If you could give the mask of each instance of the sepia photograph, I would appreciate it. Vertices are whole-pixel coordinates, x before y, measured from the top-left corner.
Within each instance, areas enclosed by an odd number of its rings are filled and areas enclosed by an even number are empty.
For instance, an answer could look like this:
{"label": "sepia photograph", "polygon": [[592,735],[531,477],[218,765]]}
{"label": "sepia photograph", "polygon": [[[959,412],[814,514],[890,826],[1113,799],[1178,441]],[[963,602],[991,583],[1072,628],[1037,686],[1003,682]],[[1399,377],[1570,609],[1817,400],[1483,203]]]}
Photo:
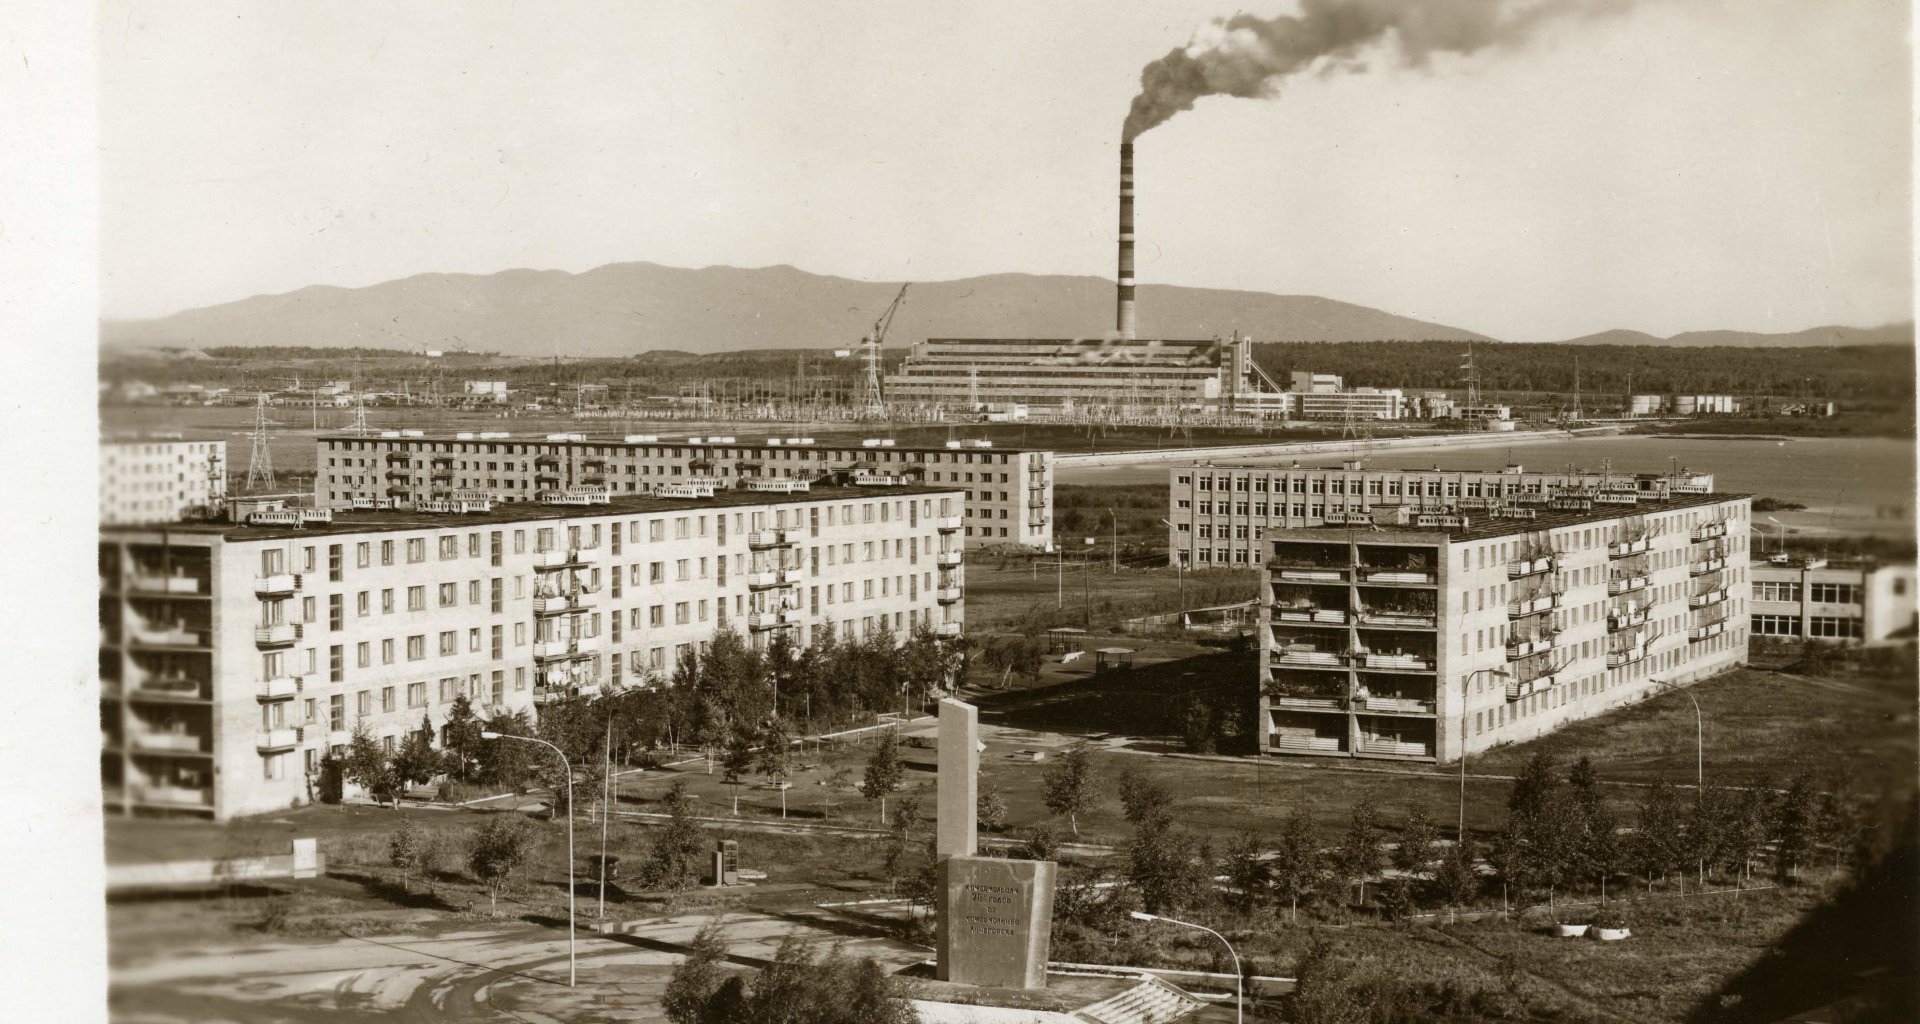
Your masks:
{"label": "sepia photograph", "polygon": [[45,706],[0,732],[1,773],[48,804],[7,803],[13,1017],[140,1024],[402,1021],[709,1024],[1858,1023],[1920,1020],[1912,6],[1895,0],[1078,0],[939,4],[453,0],[103,0],[72,15],[67,50],[13,38],[1,89],[45,108],[15,156],[54,164],[0,207],[1,278],[64,317],[5,330],[17,361],[4,541],[20,685],[47,683]]}

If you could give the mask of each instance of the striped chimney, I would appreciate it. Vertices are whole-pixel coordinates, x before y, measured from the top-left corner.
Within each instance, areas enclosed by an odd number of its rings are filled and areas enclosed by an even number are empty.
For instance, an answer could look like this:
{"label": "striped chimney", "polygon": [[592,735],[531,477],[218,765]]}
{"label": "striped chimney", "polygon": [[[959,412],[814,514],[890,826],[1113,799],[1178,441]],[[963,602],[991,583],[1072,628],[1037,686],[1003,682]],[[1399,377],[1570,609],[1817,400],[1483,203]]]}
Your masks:
{"label": "striped chimney", "polygon": [[1130,340],[1135,337],[1136,325],[1135,311],[1133,181],[1133,142],[1125,141],[1120,146],[1119,225],[1116,328],[1122,338]]}

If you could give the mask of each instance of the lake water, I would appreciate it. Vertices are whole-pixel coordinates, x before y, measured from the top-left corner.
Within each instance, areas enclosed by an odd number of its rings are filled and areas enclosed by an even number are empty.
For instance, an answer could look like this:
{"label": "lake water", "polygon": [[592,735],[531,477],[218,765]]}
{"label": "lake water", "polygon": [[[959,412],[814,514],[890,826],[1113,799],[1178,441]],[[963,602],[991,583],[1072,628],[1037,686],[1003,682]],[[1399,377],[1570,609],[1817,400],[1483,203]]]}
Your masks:
{"label": "lake water", "polygon": [[[1610,435],[1452,449],[1427,449],[1382,453],[1371,460],[1373,466],[1456,469],[1492,468],[1511,462],[1546,472],[1572,466],[1597,471],[1608,459],[1617,472],[1663,472],[1675,466],[1714,473],[1718,491],[1747,493],[1804,504],[1805,510],[1755,514],[1755,522],[1769,529],[1768,514],[1787,528],[1808,533],[1842,532],[1911,535],[1915,496],[1915,443],[1908,440],[1812,438],[1774,440],[1661,438],[1643,435]],[[1058,482],[1069,484],[1165,484],[1169,467],[1164,465],[1071,469],[1058,472]],[[1292,455],[1277,458],[1220,460],[1230,464],[1289,465],[1297,459]],[[1322,465],[1338,460],[1339,454],[1298,458],[1304,464]]]}

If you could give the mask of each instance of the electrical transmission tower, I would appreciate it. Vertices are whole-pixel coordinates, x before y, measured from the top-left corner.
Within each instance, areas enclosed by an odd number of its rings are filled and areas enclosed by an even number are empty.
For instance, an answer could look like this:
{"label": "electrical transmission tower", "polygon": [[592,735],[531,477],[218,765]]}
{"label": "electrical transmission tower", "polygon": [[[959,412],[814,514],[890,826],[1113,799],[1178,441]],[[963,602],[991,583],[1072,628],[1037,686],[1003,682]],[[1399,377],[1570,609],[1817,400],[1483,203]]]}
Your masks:
{"label": "electrical transmission tower", "polygon": [[267,395],[263,392],[257,396],[254,430],[248,434],[251,442],[248,468],[245,486],[250,492],[259,488],[271,490],[274,486],[274,473],[271,454],[269,427],[275,424],[267,418]]}

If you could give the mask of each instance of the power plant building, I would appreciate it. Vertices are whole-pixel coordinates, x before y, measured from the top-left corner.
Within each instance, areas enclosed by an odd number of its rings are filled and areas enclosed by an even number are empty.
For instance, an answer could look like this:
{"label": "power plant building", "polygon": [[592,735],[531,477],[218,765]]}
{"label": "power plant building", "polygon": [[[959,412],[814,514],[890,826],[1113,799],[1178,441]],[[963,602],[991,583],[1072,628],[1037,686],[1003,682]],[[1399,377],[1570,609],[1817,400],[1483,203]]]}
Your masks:
{"label": "power plant building", "polygon": [[618,497],[585,504],[467,504],[466,511],[285,509],[257,512],[249,522],[103,528],[99,543],[102,772],[106,805],[122,812],[187,813],[220,818],[281,810],[313,799],[323,756],[342,753],[360,729],[390,749],[427,723],[437,730],[456,698],[469,698],[479,714],[535,709],[542,700],[614,685],[658,685],[724,627],[739,631],[758,647],[778,631],[805,645],[829,629],[853,638],[888,629],[901,638],[923,623],[943,639],[960,636],[963,618],[958,490],[862,486],[777,493],[735,489],[697,498]]}
{"label": "power plant building", "polygon": [[419,431],[385,431],[377,435],[329,434],[317,440],[315,502],[322,508],[348,507],[357,499],[391,499],[404,502],[478,493],[509,502],[528,501],[576,487],[605,488],[616,496],[650,493],[659,484],[705,482],[725,487],[744,481],[824,481],[864,478],[956,489],[962,493],[961,534],[968,546],[1011,545],[1045,549],[1052,543],[1053,452],[994,447],[987,442],[953,441],[942,447],[902,447],[886,439],[817,444],[810,438],[769,438],[759,442],[712,436],[674,440],[645,434],[603,439],[571,433],[517,438],[500,431],[431,436]]}
{"label": "power plant building", "polygon": [[1265,541],[1261,566],[1259,744],[1264,753],[1390,760],[1447,761],[1499,744],[1531,739],[1566,724],[1745,663],[1747,655],[1749,499],[1739,495],[1677,495],[1662,499],[1614,501],[1542,496],[1495,512],[1459,506],[1445,511],[1380,504],[1347,525],[1292,529]]}
{"label": "power plant building", "polygon": [[1355,517],[1365,518],[1378,505],[1479,509],[1545,497],[1585,497],[1605,502],[1712,493],[1713,475],[1683,470],[1676,474],[1622,474],[1606,469],[1595,471],[1529,472],[1518,464],[1484,471],[1373,467],[1353,461],[1310,467],[1193,465],[1169,471],[1168,556],[1195,568],[1256,567],[1268,541],[1279,531],[1346,523]]}
{"label": "power plant building", "polygon": [[1034,408],[1082,409],[1128,406],[1170,409],[1286,413],[1288,399],[1252,361],[1250,339],[1160,340],[1125,338],[1091,339],[985,339],[933,338],[915,345],[896,373],[886,375],[886,394],[891,403],[964,409],[1018,404]]}

